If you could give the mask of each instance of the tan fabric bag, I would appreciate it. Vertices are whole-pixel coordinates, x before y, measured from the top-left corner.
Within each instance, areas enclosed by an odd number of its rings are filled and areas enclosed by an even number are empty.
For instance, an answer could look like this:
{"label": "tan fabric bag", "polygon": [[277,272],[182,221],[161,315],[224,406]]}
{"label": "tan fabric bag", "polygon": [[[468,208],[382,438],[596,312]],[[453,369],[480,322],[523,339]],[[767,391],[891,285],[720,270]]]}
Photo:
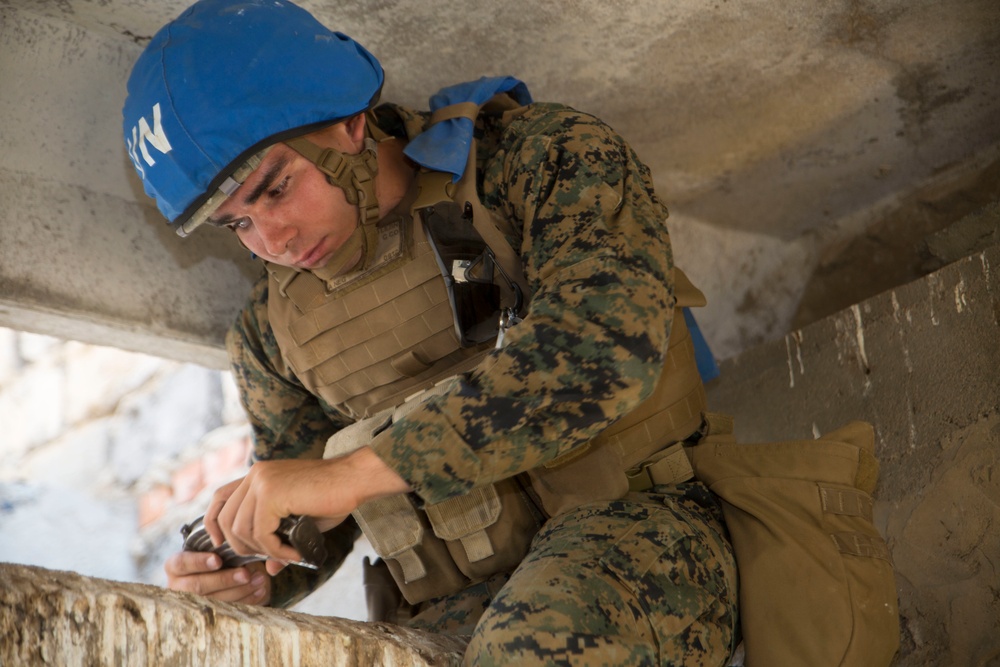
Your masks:
{"label": "tan fabric bag", "polygon": [[736,555],[740,578],[740,609],[748,667],[799,665],[812,667],[835,666],[889,666],[899,646],[898,602],[888,547],[872,523],[872,497],[879,469],[874,456],[874,432],[870,423],[852,422],[818,439],[758,444],[738,444],[732,436],[731,419],[708,415],[709,435],[688,450],[695,475],[723,500],[723,510]]}

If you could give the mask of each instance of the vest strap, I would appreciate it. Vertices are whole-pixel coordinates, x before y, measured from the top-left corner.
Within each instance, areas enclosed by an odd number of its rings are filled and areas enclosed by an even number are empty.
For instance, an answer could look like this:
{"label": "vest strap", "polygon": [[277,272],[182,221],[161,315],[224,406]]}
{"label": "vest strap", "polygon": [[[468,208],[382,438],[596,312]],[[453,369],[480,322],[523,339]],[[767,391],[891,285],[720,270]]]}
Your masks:
{"label": "vest strap", "polygon": [[[494,253],[497,265],[506,278],[513,283],[520,292],[521,300],[515,297],[507,303],[527,304],[531,292],[524,274],[519,255],[494,223],[494,215],[482,205],[476,187],[476,142],[474,138],[471,143],[469,159],[465,173],[457,184],[454,200],[459,203],[465,203],[472,207],[472,221],[476,230]],[[505,281],[500,281],[501,287],[505,286]]]}
{"label": "vest strap", "polygon": [[694,478],[694,473],[686,452],[682,444],[678,443],[666,449],[650,461],[643,464],[635,471],[627,472],[630,492],[641,492],[660,484],[669,485],[682,483]]}
{"label": "vest strap", "polygon": [[[498,268],[521,294],[505,294],[506,302],[520,306],[527,303],[530,293],[519,256],[496,226],[493,215],[481,203],[476,186],[476,141],[474,137],[470,142],[470,151],[464,174],[457,184],[453,183],[452,175],[446,172],[434,172],[423,170],[417,175],[420,182],[420,193],[412,211],[446,200],[471,207],[473,226],[494,254]],[[481,106],[472,102],[462,102],[443,107],[433,112],[428,125],[454,118],[467,118],[475,122]],[[511,291],[504,281],[498,281],[504,293]]]}
{"label": "vest strap", "polygon": [[861,517],[869,521],[873,521],[873,501],[870,495],[861,491],[834,487],[819,486],[822,507],[824,512],[837,515]]}
{"label": "vest strap", "polygon": [[405,584],[424,578],[427,574],[426,568],[415,549],[410,548],[394,557],[396,559],[403,571]]}
{"label": "vest strap", "polygon": [[720,413],[704,412],[703,417],[704,421],[702,426],[701,435],[705,437],[712,436],[721,436],[719,437],[731,436],[734,432],[734,424],[735,420],[733,416]]}
{"label": "vest strap", "polygon": [[886,544],[881,538],[877,538],[858,532],[841,532],[830,534],[833,542],[841,553],[861,557],[880,559],[891,562],[891,558]]}
{"label": "vest strap", "polygon": [[455,103],[438,109],[432,113],[429,121],[428,126],[447,120],[458,118],[466,118],[475,122],[479,112],[480,106],[474,102],[468,101],[467,102]]}

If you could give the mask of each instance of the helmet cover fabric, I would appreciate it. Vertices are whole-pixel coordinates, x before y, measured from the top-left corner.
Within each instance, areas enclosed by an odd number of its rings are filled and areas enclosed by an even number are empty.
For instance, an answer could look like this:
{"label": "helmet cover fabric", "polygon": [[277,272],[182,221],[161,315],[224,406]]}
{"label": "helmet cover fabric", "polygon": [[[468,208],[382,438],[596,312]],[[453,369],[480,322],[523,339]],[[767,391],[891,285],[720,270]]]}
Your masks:
{"label": "helmet cover fabric", "polygon": [[[474,122],[467,118],[452,118],[435,124],[410,142],[404,152],[411,160],[429,169],[451,173],[456,183],[464,172],[474,131]],[[482,77],[478,80],[457,84],[444,88],[430,98],[430,108],[432,112],[450,105],[465,102],[473,102],[481,106],[498,93],[508,93],[519,104],[526,105],[533,101],[525,84],[512,76]]]}
{"label": "helmet cover fabric", "polygon": [[246,160],[270,144],[346,119],[369,108],[378,99],[385,73],[375,57],[348,36],[328,30],[308,12],[286,0],[200,0],[159,31],[149,43],[133,67],[123,111],[123,131],[128,152],[149,196],[153,197],[164,216],[173,223],[182,224],[197,212],[202,218],[212,212],[197,210]]}

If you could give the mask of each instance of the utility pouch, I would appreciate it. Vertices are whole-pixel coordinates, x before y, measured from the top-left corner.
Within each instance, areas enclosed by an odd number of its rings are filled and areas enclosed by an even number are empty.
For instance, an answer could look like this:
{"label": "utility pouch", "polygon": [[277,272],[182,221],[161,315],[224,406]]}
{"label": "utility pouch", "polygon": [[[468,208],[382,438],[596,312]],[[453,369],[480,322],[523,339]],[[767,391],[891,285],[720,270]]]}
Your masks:
{"label": "utility pouch", "polygon": [[524,557],[540,523],[516,480],[508,479],[491,486],[476,489],[468,494],[418,509],[408,495],[400,494],[371,501],[357,508],[353,514],[378,555],[383,559],[407,602],[411,605],[457,592],[471,583],[514,568]]}
{"label": "utility pouch", "polygon": [[816,440],[739,445],[731,435],[731,419],[707,414],[708,435],[688,451],[696,477],[722,499],[723,511],[735,551],[740,577],[740,606],[747,665],[874,666],[890,664],[899,646],[898,606],[893,570],[887,545],[872,523],[872,493],[877,482],[878,464],[874,456],[874,433],[871,424],[854,421]]}
{"label": "utility pouch", "polygon": [[494,574],[514,569],[523,559],[541,523],[528,498],[515,479],[506,479],[492,485],[475,489],[469,494],[424,507],[436,536],[445,540],[452,558],[460,571],[473,581],[484,579]]}
{"label": "utility pouch", "polygon": [[433,598],[458,592],[471,582],[457,567],[445,542],[433,534],[426,514],[418,510],[408,494],[398,494],[366,502],[352,513],[377,553],[385,562],[406,601],[412,605]]}

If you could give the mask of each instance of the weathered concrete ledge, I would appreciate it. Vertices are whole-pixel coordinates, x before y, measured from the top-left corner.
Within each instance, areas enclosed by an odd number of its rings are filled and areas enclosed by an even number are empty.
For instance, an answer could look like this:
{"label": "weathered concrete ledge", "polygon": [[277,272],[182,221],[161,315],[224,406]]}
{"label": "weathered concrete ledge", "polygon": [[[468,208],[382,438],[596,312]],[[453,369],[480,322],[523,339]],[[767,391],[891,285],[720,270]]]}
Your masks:
{"label": "weathered concrete ledge", "polygon": [[465,645],[460,639],[416,631],[385,624],[372,624],[241,605],[227,604],[146,585],[115,582],[26,566],[0,563],[0,665],[141,665],[149,667],[195,665],[338,665],[350,667],[393,666],[459,666]]}
{"label": "weathered concrete ledge", "polygon": [[993,247],[949,265],[917,281],[882,294],[722,364],[722,376],[708,389],[711,408],[735,415],[737,436],[747,442],[811,437],[858,418],[875,425],[882,476],[876,494],[876,520],[892,551],[897,576],[903,644],[896,665],[1000,665],[1000,544],[995,527],[1000,526],[1000,247]]}

